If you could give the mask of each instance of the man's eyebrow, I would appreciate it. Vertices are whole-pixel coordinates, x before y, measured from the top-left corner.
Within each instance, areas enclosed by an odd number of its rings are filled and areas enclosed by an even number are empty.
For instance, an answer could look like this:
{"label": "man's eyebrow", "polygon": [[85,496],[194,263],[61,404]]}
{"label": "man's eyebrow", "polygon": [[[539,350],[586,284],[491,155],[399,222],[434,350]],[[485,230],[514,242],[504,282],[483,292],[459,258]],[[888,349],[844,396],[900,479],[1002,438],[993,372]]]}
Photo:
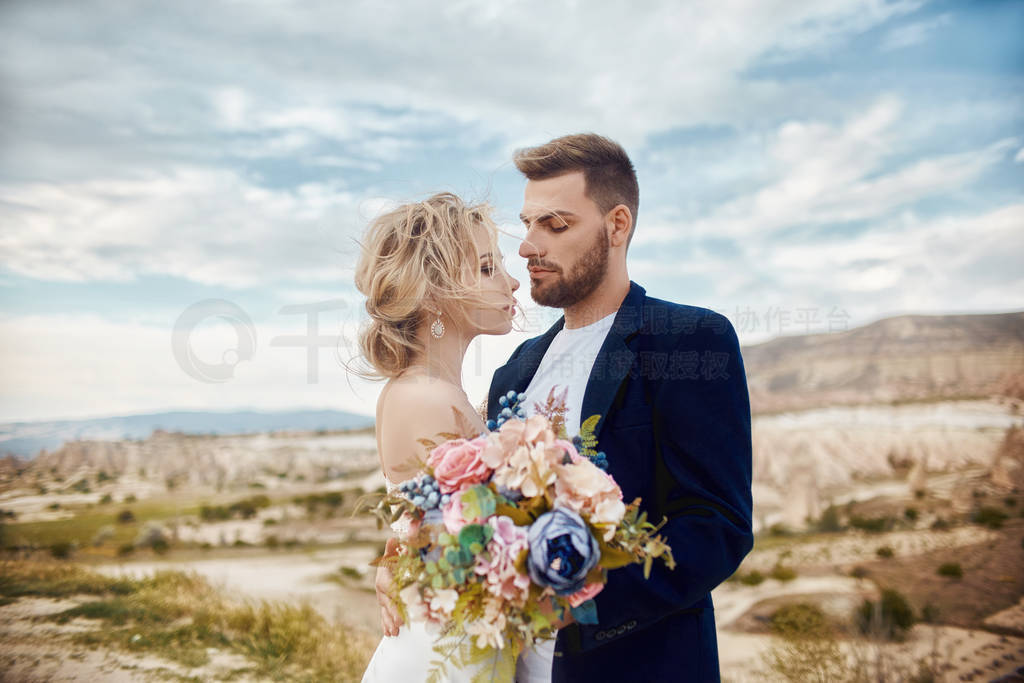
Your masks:
{"label": "man's eyebrow", "polygon": [[[540,215],[531,222],[542,223],[553,218],[557,218],[566,223],[566,218],[574,218],[577,216],[570,211],[562,210],[556,210]],[[529,224],[530,222],[525,214],[520,214],[520,220],[525,224]]]}

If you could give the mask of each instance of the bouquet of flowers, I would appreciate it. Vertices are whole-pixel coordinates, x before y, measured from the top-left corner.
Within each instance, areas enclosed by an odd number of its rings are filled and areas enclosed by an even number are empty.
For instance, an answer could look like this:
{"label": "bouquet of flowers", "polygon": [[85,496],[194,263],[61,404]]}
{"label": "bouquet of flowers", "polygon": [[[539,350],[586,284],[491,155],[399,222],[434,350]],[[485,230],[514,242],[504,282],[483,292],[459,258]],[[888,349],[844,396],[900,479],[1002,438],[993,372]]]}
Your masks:
{"label": "bouquet of flowers", "polygon": [[594,598],[604,587],[608,571],[632,563],[644,563],[646,577],[656,557],[674,569],[671,550],[639,509],[639,498],[626,506],[621,489],[601,465],[607,466],[604,454],[594,451],[593,429],[600,417],[587,419],[574,443],[566,439],[558,409],[524,419],[521,395],[511,392],[501,398],[502,410],[498,420],[487,425],[493,431],[468,439],[442,433],[443,443],[420,440],[428,450],[421,475],[382,498],[375,511],[383,524],[404,516],[410,521],[396,553],[380,559],[394,573],[394,597],[405,618],[425,622],[440,635],[435,649],[441,657],[433,673],[444,671],[446,660],[462,668],[494,657],[501,680],[513,680],[517,655],[538,640],[555,637],[557,621],[568,609],[579,623],[598,623]]}

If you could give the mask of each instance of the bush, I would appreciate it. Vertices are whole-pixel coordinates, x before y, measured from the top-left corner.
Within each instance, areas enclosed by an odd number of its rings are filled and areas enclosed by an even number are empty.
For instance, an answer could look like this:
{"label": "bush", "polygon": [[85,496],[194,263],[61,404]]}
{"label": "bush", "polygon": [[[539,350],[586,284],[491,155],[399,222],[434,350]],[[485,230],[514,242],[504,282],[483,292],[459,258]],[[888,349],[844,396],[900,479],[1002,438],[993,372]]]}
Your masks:
{"label": "bush", "polygon": [[823,513],[820,519],[816,524],[817,530],[822,532],[831,533],[842,531],[842,526],[840,522],[838,509],[833,505],[829,505]]}
{"label": "bush", "polygon": [[963,571],[961,566],[959,563],[949,562],[947,563],[941,564],[937,570],[938,575],[959,580],[963,577]]}
{"label": "bush", "polygon": [[931,529],[936,530],[947,530],[951,527],[950,523],[943,518],[939,517],[931,525]]}
{"label": "bush", "polygon": [[937,623],[940,612],[939,608],[931,603],[927,603],[921,610],[921,621],[928,623]]}
{"label": "bush", "polygon": [[265,543],[268,548],[273,549],[278,549],[280,541],[276,535],[270,535],[265,538]]}
{"label": "bush", "polygon": [[783,606],[771,616],[771,628],[779,637],[763,655],[763,660],[773,674],[770,678],[800,683],[807,681],[838,681],[847,680],[845,676],[847,669],[844,655],[840,649],[832,629],[822,610],[813,604],[799,603]]}
{"label": "bush", "polygon": [[124,509],[118,513],[117,517],[117,521],[122,524],[134,523],[136,520],[134,513],[129,509]]}
{"label": "bush", "polygon": [[894,549],[889,546],[881,546],[876,549],[876,555],[880,558],[886,559],[894,557]]}
{"label": "bush", "polygon": [[134,553],[135,549],[134,545],[130,543],[126,543],[121,545],[118,549],[117,554],[122,557],[130,555]]}
{"label": "bush", "polygon": [[57,559],[66,559],[70,557],[75,548],[73,543],[68,541],[60,541],[50,545],[49,550],[52,556]]}
{"label": "bush", "polygon": [[134,545],[137,548],[143,548],[148,547],[153,549],[157,554],[165,554],[170,548],[168,535],[165,527],[157,522],[150,521],[141,529],[135,540]]}
{"label": "bush", "polygon": [[972,515],[972,522],[985,526],[992,529],[1000,529],[1008,516],[1005,512],[997,508],[989,506],[984,506],[974,511]]}
{"label": "bush", "polygon": [[1012,496],[1004,498],[1004,504],[1008,507],[1012,507],[1016,506],[1017,502],[1016,498]]}
{"label": "bush", "polygon": [[851,577],[859,579],[866,578],[870,572],[864,567],[860,566],[856,566],[851,569],[850,574]]}
{"label": "bush", "polygon": [[763,582],[765,578],[764,575],[756,570],[754,570],[744,575],[740,575],[738,579],[743,585],[754,586],[758,585]]}
{"label": "bush", "polygon": [[780,608],[770,617],[771,629],[778,635],[790,637],[814,637],[827,635],[831,630],[826,617],[822,610],[816,605],[807,603],[794,603]]}
{"label": "bush", "polygon": [[137,502],[137,497],[133,494],[129,494],[129,495],[125,497],[123,502],[127,504],[129,504]]}
{"label": "bush", "polygon": [[112,539],[115,533],[113,526],[107,525],[97,531],[92,542],[94,546],[101,546],[108,541]]}
{"label": "bush", "polygon": [[113,501],[111,494],[107,493],[100,498],[99,503],[103,505],[107,504],[111,504]]}
{"label": "bush", "polygon": [[792,535],[792,531],[784,524],[778,523],[772,525],[769,529],[769,535],[773,537],[786,537]]}
{"label": "bush", "polygon": [[772,569],[770,573],[771,578],[784,582],[792,580],[796,578],[797,572],[793,569],[777,563]]}
{"label": "bush", "polygon": [[880,601],[876,603],[866,599],[857,611],[855,616],[858,627],[863,634],[890,640],[902,640],[915,622],[913,611],[904,596],[894,589],[883,589]]}
{"label": "bush", "polygon": [[909,507],[904,510],[904,516],[908,521],[913,522],[917,521],[919,514],[916,508]]}

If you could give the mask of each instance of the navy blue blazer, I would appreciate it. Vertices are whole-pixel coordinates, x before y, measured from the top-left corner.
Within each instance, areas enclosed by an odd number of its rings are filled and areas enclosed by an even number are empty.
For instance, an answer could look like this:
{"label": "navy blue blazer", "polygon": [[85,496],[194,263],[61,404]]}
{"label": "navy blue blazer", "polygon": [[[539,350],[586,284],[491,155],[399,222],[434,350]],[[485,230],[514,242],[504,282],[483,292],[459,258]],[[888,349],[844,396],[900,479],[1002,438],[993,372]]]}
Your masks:
{"label": "navy blue blazer", "polygon": [[[712,311],[647,297],[644,289],[633,283],[597,356],[584,395],[580,422],[595,414],[602,415],[596,430],[598,449],[608,454],[609,470],[623,491],[627,503],[639,496],[651,522],[669,519],[661,531],[671,547],[678,566],[672,571],[656,560],[649,580],[643,577],[642,566],[634,565],[609,572],[608,583],[596,599],[599,623],[596,627],[574,624],[557,634],[553,680],[557,682],[592,681],[716,681],[720,680],[711,589],[733,574],[752,546],[751,455],[750,410],[744,369],[737,337],[728,319]],[[493,419],[499,408],[498,397],[509,390],[524,392],[555,335],[565,325],[563,317],[541,336],[525,341],[492,377],[487,416]],[[546,398],[527,396],[528,403]]]}

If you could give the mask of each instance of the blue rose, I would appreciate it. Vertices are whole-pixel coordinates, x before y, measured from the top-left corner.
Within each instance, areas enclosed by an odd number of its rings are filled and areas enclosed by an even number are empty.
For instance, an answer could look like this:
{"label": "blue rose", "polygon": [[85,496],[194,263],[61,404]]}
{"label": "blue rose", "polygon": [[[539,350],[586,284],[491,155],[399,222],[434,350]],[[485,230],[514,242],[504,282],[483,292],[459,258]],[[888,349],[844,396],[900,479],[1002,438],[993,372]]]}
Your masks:
{"label": "blue rose", "polygon": [[583,589],[586,575],[597,565],[600,558],[599,545],[578,513],[566,508],[556,508],[537,518],[528,530],[529,555],[528,560],[528,570],[532,580],[539,585],[552,587],[558,595],[569,595]]}

